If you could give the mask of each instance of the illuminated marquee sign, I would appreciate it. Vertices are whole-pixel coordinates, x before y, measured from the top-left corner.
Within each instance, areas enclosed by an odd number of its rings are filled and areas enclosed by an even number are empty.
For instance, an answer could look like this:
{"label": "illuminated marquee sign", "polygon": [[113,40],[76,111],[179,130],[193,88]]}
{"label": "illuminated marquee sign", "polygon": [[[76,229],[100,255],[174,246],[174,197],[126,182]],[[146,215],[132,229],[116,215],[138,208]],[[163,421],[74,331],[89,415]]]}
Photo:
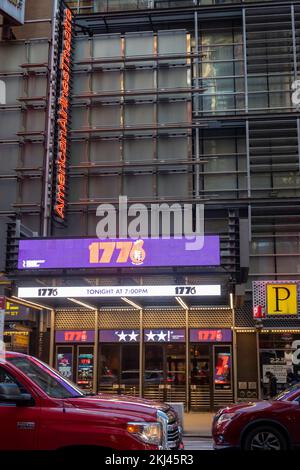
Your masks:
{"label": "illuminated marquee sign", "polygon": [[69,130],[71,122],[70,105],[72,68],[72,47],[74,31],[73,18],[73,14],[69,8],[63,8],[62,28],[60,42],[60,54],[59,71],[58,88],[57,92],[58,98],[56,108],[57,110],[55,135],[56,145],[54,167],[54,197],[53,206],[55,221],[64,222],[66,218],[67,194],[68,153],[69,141]]}
{"label": "illuminated marquee sign", "polygon": [[55,334],[55,339],[56,343],[89,343],[94,342],[95,334],[94,330],[58,330]]}
{"label": "illuminated marquee sign", "polygon": [[190,341],[193,342],[203,342],[207,343],[230,342],[232,341],[232,330],[230,329],[191,329],[190,332]]}
{"label": "illuminated marquee sign", "polygon": [[128,239],[90,239],[86,238],[76,239],[30,239],[20,240],[19,246],[18,269],[54,269],[77,268],[102,268],[175,266],[220,266],[220,244],[218,236],[205,236],[203,248],[192,251],[186,249],[186,239],[153,239],[149,238],[136,240]]}
{"label": "illuminated marquee sign", "polygon": [[10,18],[17,24],[24,24],[25,6],[25,0],[0,0],[0,13],[2,13]]}
{"label": "illuminated marquee sign", "polygon": [[22,287],[18,289],[18,296],[21,298],[81,298],[103,298],[139,297],[178,297],[205,296],[221,296],[221,285],[180,285],[140,286],[130,286],[93,286],[51,287]]}

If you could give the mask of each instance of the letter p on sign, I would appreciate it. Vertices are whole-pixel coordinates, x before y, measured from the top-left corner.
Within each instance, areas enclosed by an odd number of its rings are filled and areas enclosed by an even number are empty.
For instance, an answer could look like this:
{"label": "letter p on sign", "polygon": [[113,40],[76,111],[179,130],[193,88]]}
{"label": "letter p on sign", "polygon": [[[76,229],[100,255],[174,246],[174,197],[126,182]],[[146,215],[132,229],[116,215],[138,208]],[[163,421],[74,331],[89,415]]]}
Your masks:
{"label": "letter p on sign", "polygon": [[297,294],[297,284],[267,284],[267,315],[298,315]]}

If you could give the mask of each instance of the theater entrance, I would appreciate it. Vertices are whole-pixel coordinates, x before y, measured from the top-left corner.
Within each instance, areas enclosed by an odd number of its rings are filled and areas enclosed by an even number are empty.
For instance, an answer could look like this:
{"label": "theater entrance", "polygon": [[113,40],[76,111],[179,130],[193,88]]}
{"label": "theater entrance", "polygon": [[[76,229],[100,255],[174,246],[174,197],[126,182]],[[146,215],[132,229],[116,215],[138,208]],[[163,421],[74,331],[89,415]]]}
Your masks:
{"label": "theater entrance", "polygon": [[225,405],[233,402],[233,384],[232,361],[232,332],[228,329],[222,329],[216,330],[210,329],[206,330],[200,329],[190,329],[190,384],[189,388],[190,396],[190,407],[191,411],[206,411],[213,410]]}
{"label": "theater entrance", "polygon": [[169,402],[179,402],[186,403],[186,344],[177,342],[176,343],[160,344],[145,344],[144,355],[144,397],[146,398]]}
{"label": "theater entrance", "polygon": [[100,343],[99,353],[98,392],[107,393],[124,394],[138,397],[140,391],[139,384],[140,380],[139,353],[139,344],[123,343],[119,344],[106,342],[108,343]]}

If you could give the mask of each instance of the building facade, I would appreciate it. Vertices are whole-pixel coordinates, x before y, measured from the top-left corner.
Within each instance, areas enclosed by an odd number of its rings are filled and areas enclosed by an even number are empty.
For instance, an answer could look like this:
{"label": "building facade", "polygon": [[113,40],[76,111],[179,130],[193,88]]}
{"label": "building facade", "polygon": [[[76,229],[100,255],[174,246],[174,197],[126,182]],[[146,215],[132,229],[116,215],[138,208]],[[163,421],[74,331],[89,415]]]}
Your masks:
{"label": "building facade", "polygon": [[[25,25],[15,26],[4,16],[2,31],[0,77],[6,96],[1,104],[0,211],[3,292],[11,302],[36,312],[35,354],[40,354],[82,386],[95,391],[117,392],[183,402],[192,410],[211,409],[238,399],[254,399],[263,396],[265,370],[274,370],[282,387],[289,368],[297,370],[297,343],[300,333],[299,306],[296,313],[269,315],[268,306],[256,301],[256,291],[270,281],[289,284],[299,280],[300,266],[299,198],[300,194],[300,118],[297,106],[300,2],[294,1],[129,1],[46,1],[38,8],[27,0]],[[196,204],[205,207],[204,230],[206,237],[217,236],[220,244],[220,263],[189,265],[182,262],[129,267],[56,264],[49,270],[40,266],[20,265],[20,239],[34,242],[42,238],[57,240],[58,251],[62,240],[96,239],[97,209],[100,204],[111,204],[119,212],[119,195],[127,196],[129,204],[143,204],[149,217],[152,204],[192,204],[194,217]],[[220,285],[220,295],[141,296],[91,298],[72,296],[55,298],[21,297],[17,288],[55,288],[73,287],[153,286],[159,289],[168,286],[194,287]],[[253,320],[253,307],[264,307],[266,318]],[[65,135],[67,143],[63,157],[67,165],[58,164]],[[61,69],[61,54],[68,52],[66,69]],[[67,7],[71,9],[70,26],[64,14]],[[68,108],[63,107],[59,98],[68,99]]]}

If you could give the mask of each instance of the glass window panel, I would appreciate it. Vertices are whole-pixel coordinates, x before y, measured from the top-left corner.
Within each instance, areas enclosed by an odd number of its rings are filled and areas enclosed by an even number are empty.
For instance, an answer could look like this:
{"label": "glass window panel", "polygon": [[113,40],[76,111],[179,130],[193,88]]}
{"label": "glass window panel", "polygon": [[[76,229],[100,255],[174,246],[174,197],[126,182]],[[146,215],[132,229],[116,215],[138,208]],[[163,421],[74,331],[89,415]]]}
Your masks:
{"label": "glass window panel", "polygon": [[31,78],[28,81],[28,91],[27,93],[29,97],[43,97],[47,95],[47,81],[46,77],[34,75],[29,77]]}
{"label": "glass window panel", "polygon": [[141,90],[150,89],[150,90],[154,89],[154,74],[152,70],[125,70],[125,90]]}
{"label": "glass window panel", "polygon": [[[23,86],[24,88],[24,83],[22,79],[18,77],[5,77],[5,76],[0,78],[5,83],[6,87],[6,104],[9,105],[13,105],[15,104],[20,105],[18,98],[24,95]],[[1,49],[0,47],[0,51],[1,53]],[[1,69],[2,71],[2,67],[1,65]]]}
{"label": "glass window panel", "polygon": [[97,162],[101,162],[120,161],[121,156],[121,152],[120,143],[118,140],[111,141],[107,140],[98,141],[90,142],[90,161],[95,163]]}
{"label": "glass window panel", "polygon": [[119,178],[116,176],[107,175],[107,176],[101,175],[95,176],[90,177],[89,182],[89,198],[106,198],[104,199],[113,198],[117,198],[119,195]]}
{"label": "glass window panel", "polygon": [[276,258],[276,263],[277,273],[287,273],[285,274],[295,273],[299,274],[300,272],[300,255],[296,256],[288,256],[284,255],[286,256],[281,256]]}
{"label": "glass window panel", "polygon": [[98,71],[93,72],[92,79],[92,90],[97,93],[101,92],[110,91],[121,91],[121,71]]}
{"label": "glass window panel", "polygon": [[130,34],[130,33],[125,35],[125,56],[131,56],[140,55],[138,56],[153,55],[154,53],[154,48],[153,33],[140,33]]}
{"label": "glass window panel", "polygon": [[85,184],[84,178],[80,177],[70,177],[69,180],[69,185],[68,200],[71,202],[77,202],[84,197],[84,192]]}
{"label": "glass window panel", "polygon": [[125,107],[125,126],[131,125],[130,126],[136,125],[134,126],[145,125],[152,125],[154,122],[154,116],[155,106],[152,104],[134,104],[130,105],[128,103]]}
{"label": "glass window panel", "polygon": [[89,58],[90,58],[91,42],[91,40],[86,38],[80,38],[76,37],[74,51],[74,61],[85,60]]}
{"label": "glass window panel", "polygon": [[164,31],[159,31],[158,36],[158,54],[173,54],[181,52],[186,53],[187,51],[187,37],[185,31],[173,31],[168,32]]}
{"label": "glass window panel", "polygon": [[[105,35],[93,36],[93,57],[99,58],[103,57],[104,58],[120,57],[122,55],[121,48],[121,44],[120,35],[116,35],[104,36]],[[117,65],[113,63],[114,67]]]}
{"label": "glass window panel", "polygon": [[16,202],[17,194],[17,182],[16,180],[8,179],[0,179],[0,194],[5,194],[5,199],[4,197],[0,197],[0,210],[3,211],[13,211],[12,207],[10,206]]}
{"label": "glass window panel", "polygon": [[79,73],[81,74],[76,73],[78,74],[73,74],[73,92],[75,95],[78,94],[86,93],[88,92],[90,88],[89,83],[90,79],[88,74],[84,73]]}
{"label": "glass window panel", "polygon": [[16,134],[21,130],[21,113],[18,111],[5,111],[3,109],[0,113],[0,123],[1,121],[0,130],[0,139],[7,140],[9,139],[16,140],[17,138]]}
{"label": "glass window panel", "polygon": [[48,41],[40,42],[35,42],[30,42],[29,53],[29,62],[32,63],[48,63],[48,51],[49,47],[48,45]]}
{"label": "glass window panel", "polygon": [[251,246],[251,253],[256,255],[263,254],[273,254],[274,250],[274,244],[272,239],[267,239],[265,240],[256,240],[252,241]]}
{"label": "glass window panel", "polygon": [[86,147],[86,143],[81,141],[80,142],[76,141],[72,141],[71,144],[71,152],[70,150],[71,158],[71,164],[73,165],[77,165],[85,161]]}
{"label": "glass window panel", "polygon": [[187,104],[179,102],[180,103],[160,103],[158,106],[158,122],[162,124],[173,123],[185,123],[189,120],[188,117],[188,113]]}
{"label": "glass window panel", "polygon": [[158,72],[158,88],[174,88],[179,87],[186,88],[188,85],[188,69],[184,68],[171,68],[167,69],[160,69]]}
{"label": "glass window panel", "polygon": [[293,254],[300,253],[300,234],[297,236],[293,237],[281,238],[277,238],[275,239],[276,243],[276,253],[283,254]]}
{"label": "glass window panel", "polygon": [[264,274],[275,273],[275,258],[271,257],[259,256],[261,257],[250,258],[250,273],[256,274],[257,273]]}
{"label": "glass window panel", "polygon": [[182,174],[167,174],[163,175],[158,175],[158,196],[183,197],[188,196],[188,175]]}
{"label": "glass window panel", "polygon": [[120,113],[121,111],[120,106],[102,106],[100,107],[95,107],[91,109],[91,125],[98,127],[120,127]]}
{"label": "glass window panel", "polygon": [[73,107],[72,110],[72,128],[75,129],[79,129],[83,127],[89,127],[88,119],[88,115],[89,113],[88,108],[84,107],[76,108],[78,107]]}
{"label": "glass window panel", "polygon": [[130,139],[124,141],[123,147],[124,149],[124,160],[129,162],[136,161],[147,161],[151,162],[154,157],[154,144],[152,139],[138,140],[128,140]]}
{"label": "glass window panel", "polygon": [[173,138],[166,137],[164,138],[159,136],[157,144],[158,160],[184,160],[188,158],[189,146],[189,138],[185,137],[176,137],[178,138],[172,137]]}
{"label": "glass window panel", "polygon": [[37,131],[44,131],[45,129],[45,122],[46,114],[44,110],[32,109],[27,109],[26,116],[26,131],[34,132]]}
{"label": "glass window panel", "polygon": [[27,62],[26,55],[26,47],[24,43],[20,44],[16,43],[13,41],[0,44],[0,54],[1,68],[1,72],[14,72],[21,71],[20,64],[23,64]]}
{"label": "glass window panel", "polygon": [[40,204],[42,191],[42,182],[40,178],[27,178],[23,180],[21,187],[21,192],[22,196],[21,197],[21,202],[24,203],[31,203]]}
{"label": "glass window panel", "polygon": [[39,143],[35,143],[27,142],[24,146],[24,166],[27,167],[38,167],[43,165],[44,161],[44,154],[45,150],[43,144]]}
{"label": "glass window panel", "polygon": [[125,194],[129,197],[131,197],[135,199],[139,198],[148,197],[153,197],[153,184],[152,175],[126,175],[123,179],[123,194]]}
{"label": "glass window panel", "polygon": [[[1,148],[0,155],[0,174],[14,174],[14,171],[17,166],[18,168],[18,162],[20,154],[20,147],[16,145],[1,145],[0,150]],[[5,193],[0,193],[3,194]]]}

